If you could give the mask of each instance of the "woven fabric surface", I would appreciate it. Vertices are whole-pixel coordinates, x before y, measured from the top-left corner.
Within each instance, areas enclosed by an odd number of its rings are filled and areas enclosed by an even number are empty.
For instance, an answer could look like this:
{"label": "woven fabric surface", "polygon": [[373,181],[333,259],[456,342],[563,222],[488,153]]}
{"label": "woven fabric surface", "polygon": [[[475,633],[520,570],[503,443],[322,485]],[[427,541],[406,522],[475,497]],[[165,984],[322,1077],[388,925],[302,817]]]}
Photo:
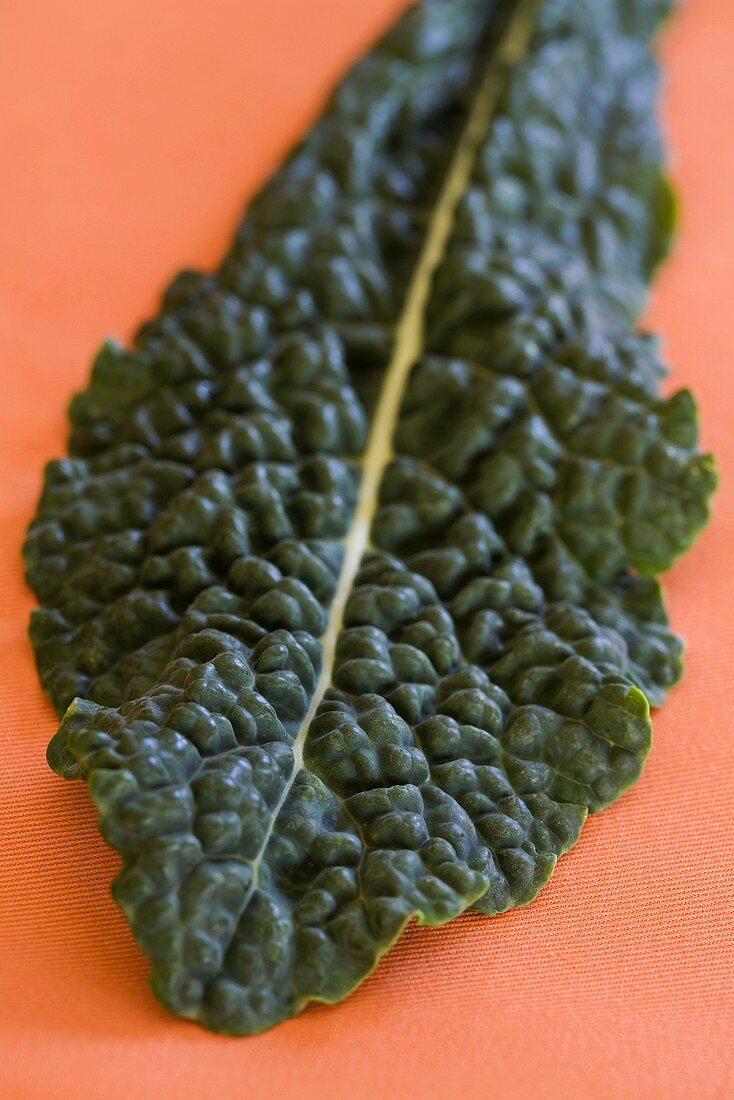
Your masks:
{"label": "woven fabric surface", "polygon": [[341,1098],[479,1095],[503,1098],[726,1098],[734,1095],[734,856],[731,842],[734,724],[729,696],[734,643],[734,387],[731,324],[734,301],[734,10],[728,0],[688,0],[661,45],[668,72],[664,109],[682,207],[680,242],[657,284],[648,323],[664,334],[672,388],[691,384],[700,402],[704,445],[716,452],[723,477],[711,528],[665,582],[673,625],[687,640],[686,678],[655,719],[655,746],[639,785],[613,808],[593,818],[536,903],[496,920],[469,915],[440,930],[411,928],[362,989],[337,1008],[316,1007],[273,1031],[249,1040],[220,1039],[165,1014],[146,989],[147,964],[108,893],[118,859],[102,842],[84,785],[55,778],[43,757],[55,720],[37,682],[25,624],[33,601],[23,582],[19,548],[38,493],[42,463],[63,451],[65,402],[86,380],[91,355],[105,333],[127,336],[152,309],[165,280],[183,265],[211,266],[222,253],[242,204],[316,112],[327,87],[404,4],[401,0],[49,0],[3,0],[0,70],[0,144],[4,157],[0,284],[0,651],[3,757],[0,779],[0,1095],[11,1100],[93,1100],[257,1097]]}

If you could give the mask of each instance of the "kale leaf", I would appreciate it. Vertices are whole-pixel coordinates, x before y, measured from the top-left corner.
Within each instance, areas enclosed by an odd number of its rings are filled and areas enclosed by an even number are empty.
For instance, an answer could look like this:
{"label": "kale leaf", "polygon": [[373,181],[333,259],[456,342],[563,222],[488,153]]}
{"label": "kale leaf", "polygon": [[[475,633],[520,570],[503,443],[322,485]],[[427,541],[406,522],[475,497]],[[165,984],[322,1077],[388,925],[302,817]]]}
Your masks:
{"label": "kale leaf", "polygon": [[168,1008],[225,1034],[252,1034],[294,1014],[310,1001],[336,1002],[365,977],[411,919],[440,925],[471,907],[492,915],[532,900],[591,813],[607,805],[637,779],[650,743],[649,702],[657,706],[680,674],[680,642],[670,634],[656,576],[687,548],[706,521],[715,480],[712,459],[698,452],[695,408],[689,392],[660,397],[661,367],[653,340],[634,330],[654,268],[666,252],[675,218],[654,117],[657,76],[649,39],[670,4],[621,0],[422,0],[349,74],[310,133],[252,203],[223,264],[213,276],[186,271],[168,288],[160,316],[142,327],[131,349],[105,344],[96,359],[89,388],[71,402],[70,458],[52,462],[26,546],[28,578],[41,603],[30,627],[42,680],[63,720],[48,757],[61,776],[86,779],[107,840],[124,858],[113,892],[152,963],[152,988]]}

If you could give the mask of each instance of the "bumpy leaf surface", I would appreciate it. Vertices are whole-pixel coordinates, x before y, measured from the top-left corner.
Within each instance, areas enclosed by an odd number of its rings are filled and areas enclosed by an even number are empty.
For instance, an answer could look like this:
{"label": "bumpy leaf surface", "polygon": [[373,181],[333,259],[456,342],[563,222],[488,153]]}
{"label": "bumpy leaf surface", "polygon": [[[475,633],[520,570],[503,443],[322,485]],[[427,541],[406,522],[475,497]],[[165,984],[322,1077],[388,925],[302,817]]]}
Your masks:
{"label": "bumpy leaf surface", "polygon": [[169,287],[160,316],[142,328],[131,351],[107,344],[96,358],[90,387],[71,403],[71,457],[51,464],[26,548],[28,576],[42,606],[31,623],[40,674],[63,721],[48,754],[58,773],[87,780],[107,840],[124,858],[114,892],[151,964],[153,989],[168,1007],[215,1030],[244,1035],[268,1027],[315,1000],[336,1001],[362,980],[411,918],[439,925],[472,906],[490,915],[531,900],[577,837],[587,813],[605,807],[636,779],[650,744],[649,701],[657,705],[680,674],[679,642],[669,634],[656,576],[686,549],[706,519],[714,478],[711,459],[698,453],[695,408],[688,392],[660,397],[661,368],[652,339],[632,331],[654,267],[667,250],[673,212],[654,120],[656,76],[649,40],[668,4],[601,0],[489,3],[485,0],[423,0],[348,76],[311,132],[250,206],[229,254],[216,275],[183,274]]}

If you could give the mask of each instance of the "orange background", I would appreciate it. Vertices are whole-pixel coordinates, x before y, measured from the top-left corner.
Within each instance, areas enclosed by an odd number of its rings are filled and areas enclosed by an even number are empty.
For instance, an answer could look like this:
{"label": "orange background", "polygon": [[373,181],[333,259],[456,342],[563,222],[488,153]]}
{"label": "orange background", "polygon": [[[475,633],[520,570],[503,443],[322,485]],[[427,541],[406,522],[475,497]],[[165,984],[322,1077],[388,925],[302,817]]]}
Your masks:
{"label": "orange background", "polygon": [[42,757],[55,720],[37,685],[25,628],[31,600],[22,583],[18,549],[38,491],[41,463],[63,449],[65,400],[86,378],[91,353],[106,332],[125,335],[153,308],[162,282],[183,264],[212,265],[220,256],[242,204],[315,112],[327,86],[405,0],[0,0],[0,155],[3,159],[0,229],[1,332],[0,652],[3,753],[0,799],[0,1095],[12,1100],[274,1097],[333,1098],[451,1096],[510,1098],[734,1097],[733,817],[734,747],[730,683],[734,643],[732,480],[734,472],[734,136],[734,7],[729,0],[690,0],[664,40],[670,76],[664,109],[684,204],[680,244],[657,286],[651,322],[664,333],[675,386],[691,383],[701,401],[704,444],[717,452],[724,477],[712,528],[666,582],[674,625],[688,639],[687,678],[657,718],[655,746],[642,781],[620,804],[592,820],[536,905],[493,921],[469,916],[442,930],[411,930],[363,988],[338,1008],[311,1008],[303,1016],[253,1040],[223,1040],[168,1016],[147,993],[145,963],[107,892],[118,861],[102,842],[82,784],[66,784],[49,773]]}

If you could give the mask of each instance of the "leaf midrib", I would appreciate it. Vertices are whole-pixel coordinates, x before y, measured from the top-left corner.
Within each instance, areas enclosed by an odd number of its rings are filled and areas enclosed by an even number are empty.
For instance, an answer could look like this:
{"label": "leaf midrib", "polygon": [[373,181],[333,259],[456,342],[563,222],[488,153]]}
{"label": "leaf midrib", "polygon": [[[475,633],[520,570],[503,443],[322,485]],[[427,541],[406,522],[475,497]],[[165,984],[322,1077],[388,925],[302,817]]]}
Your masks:
{"label": "leaf midrib", "polygon": [[310,726],[332,682],[337,643],[344,626],[346,606],[365,553],[370,547],[370,531],[379,500],[379,492],[385,470],[395,454],[392,440],[410,373],[423,348],[426,312],[435,271],[445,256],[454,226],[457,208],[470,183],[472,172],[505,88],[509,73],[526,53],[542,0],[519,0],[488,62],[488,71],[477,92],[434,209],[396,329],[394,349],[387,368],[377,406],[374,411],[368,443],[361,460],[360,489],[345,544],[345,553],[324,633],[319,640],[323,651],[321,669],[306,713],[291,747],[294,755],[293,769],[280,797],[271,812],[269,826],[252,864],[253,877],[244,908],[258,887],[260,869],[279,815],[302,768],[304,750]]}

